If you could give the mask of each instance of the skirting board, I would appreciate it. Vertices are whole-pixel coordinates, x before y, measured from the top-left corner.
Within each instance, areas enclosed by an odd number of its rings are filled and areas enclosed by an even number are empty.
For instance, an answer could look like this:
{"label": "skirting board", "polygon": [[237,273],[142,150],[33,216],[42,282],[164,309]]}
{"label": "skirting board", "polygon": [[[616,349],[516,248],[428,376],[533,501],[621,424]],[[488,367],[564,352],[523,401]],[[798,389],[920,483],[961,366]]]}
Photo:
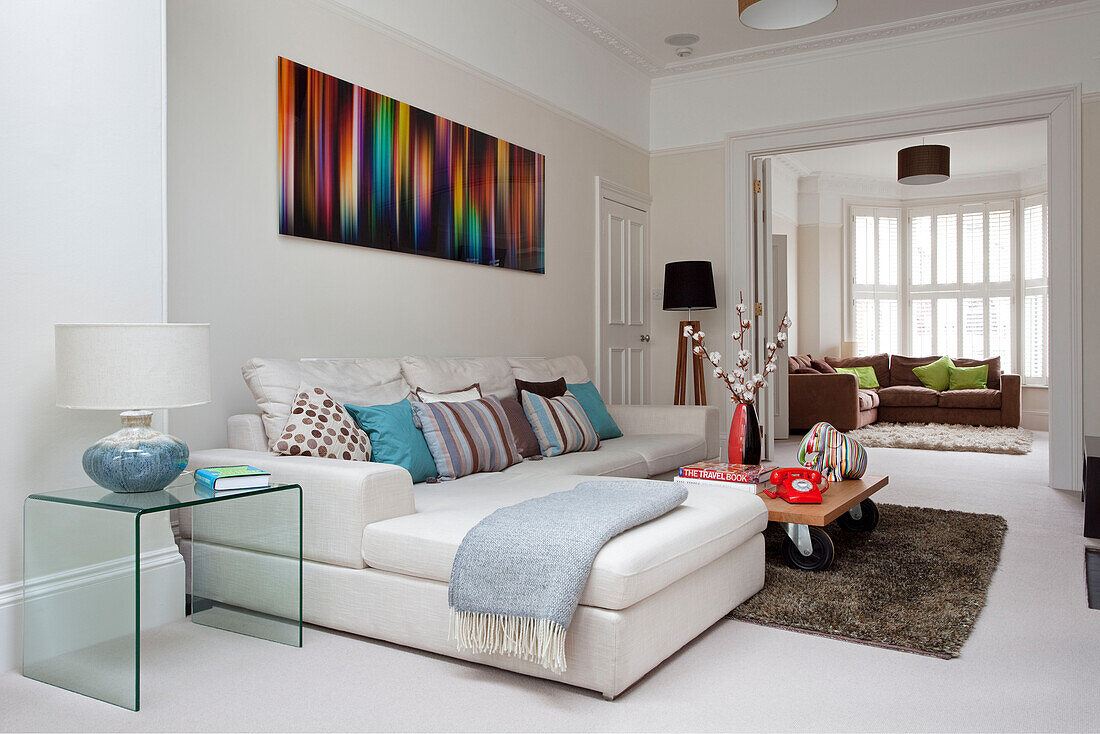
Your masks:
{"label": "skirting board", "polygon": [[[141,573],[142,629],[148,629],[181,619],[185,616],[185,575],[184,560],[177,547],[173,545],[143,553],[140,562]],[[0,587],[0,672],[21,669],[22,651],[22,629],[23,583],[19,581]],[[131,560],[121,559],[93,565],[71,572],[58,574],[47,582],[46,593],[57,593],[115,578],[132,572]]]}
{"label": "skirting board", "polygon": [[1049,431],[1049,416],[1047,412],[1039,411],[1025,411],[1021,411],[1021,427],[1031,430],[1044,431]]}

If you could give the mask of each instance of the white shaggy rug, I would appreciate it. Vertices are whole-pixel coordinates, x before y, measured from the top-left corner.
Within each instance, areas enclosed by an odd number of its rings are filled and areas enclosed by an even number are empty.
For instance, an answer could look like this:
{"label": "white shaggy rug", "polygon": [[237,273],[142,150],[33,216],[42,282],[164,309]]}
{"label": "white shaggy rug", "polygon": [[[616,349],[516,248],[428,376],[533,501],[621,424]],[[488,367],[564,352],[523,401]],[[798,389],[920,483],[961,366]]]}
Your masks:
{"label": "white shaggy rug", "polygon": [[951,451],[960,451],[1022,455],[1031,452],[1032,434],[1028,429],[1007,427],[991,427],[927,423],[875,423],[863,428],[851,431],[847,434],[867,447],[883,447]]}

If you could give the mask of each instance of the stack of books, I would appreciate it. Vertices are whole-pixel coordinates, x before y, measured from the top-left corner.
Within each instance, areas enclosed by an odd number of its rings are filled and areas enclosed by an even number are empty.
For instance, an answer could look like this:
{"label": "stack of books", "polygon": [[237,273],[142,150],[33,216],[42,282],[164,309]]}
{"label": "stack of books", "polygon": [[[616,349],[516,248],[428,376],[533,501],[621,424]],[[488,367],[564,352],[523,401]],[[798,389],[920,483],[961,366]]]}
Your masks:
{"label": "stack of books", "polygon": [[691,485],[703,485],[743,491],[755,494],[761,493],[763,487],[769,485],[769,478],[774,466],[758,464],[754,465],[736,464],[713,461],[703,461],[680,468],[675,481]]}
{"label": "stack of books", "polygon": [[249,465],[236,465],[238,466],[212,467],[200,469],[195,472],[196,486],[196,492],[208,496],[213,494],[222,495],[248,491],[270,486],[270,473]]}

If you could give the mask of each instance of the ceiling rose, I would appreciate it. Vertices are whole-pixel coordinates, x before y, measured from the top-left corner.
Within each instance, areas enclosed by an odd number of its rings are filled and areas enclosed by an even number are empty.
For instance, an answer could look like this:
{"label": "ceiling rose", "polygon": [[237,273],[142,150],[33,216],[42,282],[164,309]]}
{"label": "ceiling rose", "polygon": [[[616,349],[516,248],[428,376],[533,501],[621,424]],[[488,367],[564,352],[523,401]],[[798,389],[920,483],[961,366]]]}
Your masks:
{"label": "ceiling rose", "polygon": [[738,0],[739,16],[742,23],[751,28],[763,30],[782,30],[807,25],[822,19],[834,11],[838,5],[837,0]]}

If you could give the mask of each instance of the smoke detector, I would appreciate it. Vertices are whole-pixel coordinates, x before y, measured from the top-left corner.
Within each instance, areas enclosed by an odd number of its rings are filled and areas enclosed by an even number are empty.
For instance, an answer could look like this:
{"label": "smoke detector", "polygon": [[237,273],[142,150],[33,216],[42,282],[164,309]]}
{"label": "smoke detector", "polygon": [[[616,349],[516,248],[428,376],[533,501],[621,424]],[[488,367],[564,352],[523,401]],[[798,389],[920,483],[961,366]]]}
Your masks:
{"label": "smoke detector", "polygon": [[676,55],[681,58],[690,57],[694,52],[692,45],[698,42],[700,38],[697,34],[674,34],[665,38],[664,42],[672,46],[676,47]]}

